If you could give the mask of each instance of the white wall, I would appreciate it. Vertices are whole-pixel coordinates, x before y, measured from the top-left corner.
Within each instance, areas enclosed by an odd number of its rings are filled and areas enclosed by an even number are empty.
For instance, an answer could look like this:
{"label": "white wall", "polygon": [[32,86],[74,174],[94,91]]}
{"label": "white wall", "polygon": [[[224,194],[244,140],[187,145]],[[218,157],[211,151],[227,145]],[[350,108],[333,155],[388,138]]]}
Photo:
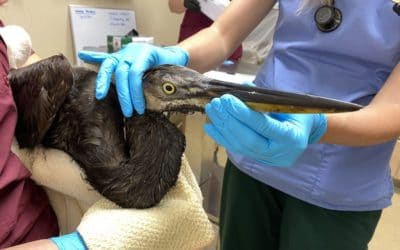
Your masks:
{"label": "white wall", "polygon": [[47,57],[55,54],[62,53],[73,63],[73,47],[69,20],[68,5],[73,4],[97,7],[118,8],[128,8],[135,11],[137,26],[139,32],[143,35],[154,36],[157,44],[171,45],[175,43],[178,35],[179,26],[182,16],[170,13],[168,7],[168,0],[77,0],[73,1],[63,0],[9,0],[8,3],[0,8],[0,18],[7,24],[15,24],[23,26],[30,34],[32,38],[35,51],[42,57]]}

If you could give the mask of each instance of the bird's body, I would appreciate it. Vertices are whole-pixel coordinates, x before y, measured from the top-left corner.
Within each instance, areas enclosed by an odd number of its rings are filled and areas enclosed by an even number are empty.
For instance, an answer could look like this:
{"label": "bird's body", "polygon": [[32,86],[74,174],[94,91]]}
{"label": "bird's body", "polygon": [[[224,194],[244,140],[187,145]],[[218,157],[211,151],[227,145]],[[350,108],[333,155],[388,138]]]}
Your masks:
{"label": "bird's body", "polygon": [[120,110],[115,91],[113,87],[106,98],[100,101],[95,99],[94,93],[95,89],[96,72],[91,71],[84,68],[73,68],[74,83],[58,113],[57,117],[41,143],[45,146],[60,149],[71,155],[83,169],[90,184],[104,196],[123,207],[147,208],[157,204],[169,189],[175,184],[180,169],[185,140],[183,134],[160,113],[147,113],[141,116],[136,116],[125,120]]}
{"label": "bird's body", "polygon": [[[95,99],[95,90],[96,72],[84,68],[76,67],[71,68],[64,57],[58,56],[53,58],[14,72],[10,76],[10,84],[14,86],[13,91],[19,113],[19,129],[17,128],[16,135],[21,147],[33,147],[38,144],[42,144],[47,147],[56,148],[66,152],[81,166],[86,176],[87,181],[101,194],[112,201],[123,207],[147,208],[157,204],[169,189],[175,184],[180,169],[181,159],[185,145],[184,135],[160,112],[148,112],[141,116],[136,116],[125,120],[120,110],[115,91],[113,87],[106,98],[100,101]],[[42,101],[53,95],[52,104]],[[30,114],[36,114],[31,120],[25,119]],[[37,125],[39,120],[47,121],[36,127],[31,124]],[[53,118],[43,120],[42,116]],[[27,94],[21,95],[29,88]],[[47,107],[56,106],[53,110]],[[54,79],[48,76],[54,74]],[[35,102],[41,103],[34,106]]]}
{"label": "bird's body", "polygon": [[176,182],[180,169],[182,156],[185,146],[185,137],[162,113],[166,111],[185,113],[204,110],[204,105],[214,98],[227,93],[232,94],[263,111],[281,111],[282,107],[291,112],[332,112],[358,110],[360,106],[324,98],[306,95],[267,90],[254,87],[233,84],[207,78],[197,72],[184,67],[165,65],[149,70],[143,78],[143,89],[145,94],[147,109],[144,115],[138,115],[125,119],[120,110],[115,89],[111,88],[106,98],[102,100],[95,99],[96,72],[85,68],[71,67],[66,58],[60,55],[52,57],[26,67],[11,72],[9,78],[18,111],[18,121],[16,131],[16,137],[21,147],[33,147],[39,144],[65,151],[81,166],[89,183],[100,193],[110,200],[123,207],[147,208],[156,205]]}

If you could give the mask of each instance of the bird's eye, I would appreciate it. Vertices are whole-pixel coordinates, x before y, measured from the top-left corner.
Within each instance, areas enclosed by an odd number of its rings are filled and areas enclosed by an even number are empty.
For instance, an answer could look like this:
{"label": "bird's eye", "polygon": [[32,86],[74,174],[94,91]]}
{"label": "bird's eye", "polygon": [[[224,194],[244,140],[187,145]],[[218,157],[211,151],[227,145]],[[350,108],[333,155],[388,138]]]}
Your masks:
{"label": "bird's eye", "polygon": [[176,92],[176,88],[174,84],[170,82],[164,82],[162,86],[163,92],[168,95],[171,95],[175,93]]}

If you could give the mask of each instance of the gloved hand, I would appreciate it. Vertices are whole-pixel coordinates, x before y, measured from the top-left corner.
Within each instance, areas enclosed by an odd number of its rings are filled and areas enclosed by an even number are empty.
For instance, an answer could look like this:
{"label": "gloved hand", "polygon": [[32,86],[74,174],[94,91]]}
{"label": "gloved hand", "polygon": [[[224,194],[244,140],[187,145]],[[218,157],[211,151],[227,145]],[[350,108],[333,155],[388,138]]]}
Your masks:
{"label": "gloved hand", "polygon": [[194,11],[199,11],[197,12],[201,11],[201,9],[200,4],[198,0],[184,0],[184,7],[187,9]]}
{"label": "gloved hand", "polygon": [[326,131],[327,125],[327,121],[325,115],[321,114],[286,114],[270,113],[270,114],[253,111],[237,98],[231,95],[224,95],[220,98],[215,98],[206,106],[205,110],[212,123],[204,126],[205,132],[213,139],[229,151],[239,154],[269,165],[285,167],[293,165],[298,158],[305,150],[309,144],[317,142]]}
{"label": "gloved hand", "polygon": [[183,49],[177,46],[165,47],[157,47],[149,44],[139,43],[130,43],[117,52],[111,54],[98,52],[84,51],[79,51],[79,58],[87,62],[101,64],[97,78],[96,91],[96,99],[102,99],[107,95],[113,73],[115,72],[116,87],[120,104],[123,114],[127,117],[132,116],[133,108],[140,114],[143,114],[145,109],[145,102],[142,87],[142,81],[143,73],[149,68],[163,64],[172,64],[186,66],[189,59],[188,53]]}
{"label": "gloved hand", "polygon": [[79,250],[86,250],[87,248],[82,238],[79,233],[76,230],[75,232],[57,237],[50,238],[51,241],[57,246],[59,250],[72,250],[70,249]]}

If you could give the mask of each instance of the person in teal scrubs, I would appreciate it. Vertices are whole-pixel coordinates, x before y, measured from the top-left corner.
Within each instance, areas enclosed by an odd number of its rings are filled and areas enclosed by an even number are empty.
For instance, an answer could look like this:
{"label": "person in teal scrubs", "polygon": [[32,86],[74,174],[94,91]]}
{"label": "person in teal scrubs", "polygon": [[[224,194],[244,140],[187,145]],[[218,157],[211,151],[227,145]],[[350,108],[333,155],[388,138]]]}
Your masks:
{"label": "person in teal scrubs", "polygon": [[[366,105],[363,109],[354,112],[335,114],[283,114],[254,112],[231,94],[214,99],[205,107],[210,123],[204,126],[206,133],[228,151],[229,159],[225,170],[220,221],[221,249],[326,250],[363,250],[367,249],[383,209],[391,205],[393,190],[389,161],[395,141],[400,133],[400,19],[394,10],[392,0],[345,0],[325,1],[325,7],[321,9],[324,1],[298,0],[281,0],[273,46],[264,64],[256,75],[255,84],[264,88],[308,93]],[[230,55],[271,9],[275,2],[271,0],[235,0],[210,27],[183,41],[177,45],[163,48],[149,45],[131,44],[118,53],[108,54],[81,51],[80,58],[86,61],[101,63],[97,84],[97,98],[104,98],[108,90],[112,74],[116,72],[116,83],[122,110],[125,116],[132,116],[134,112],[142,114],[145,109],[141,80],[144,71],[154,66],[167,63],[185,65],[202,72],[215,68]]]}

